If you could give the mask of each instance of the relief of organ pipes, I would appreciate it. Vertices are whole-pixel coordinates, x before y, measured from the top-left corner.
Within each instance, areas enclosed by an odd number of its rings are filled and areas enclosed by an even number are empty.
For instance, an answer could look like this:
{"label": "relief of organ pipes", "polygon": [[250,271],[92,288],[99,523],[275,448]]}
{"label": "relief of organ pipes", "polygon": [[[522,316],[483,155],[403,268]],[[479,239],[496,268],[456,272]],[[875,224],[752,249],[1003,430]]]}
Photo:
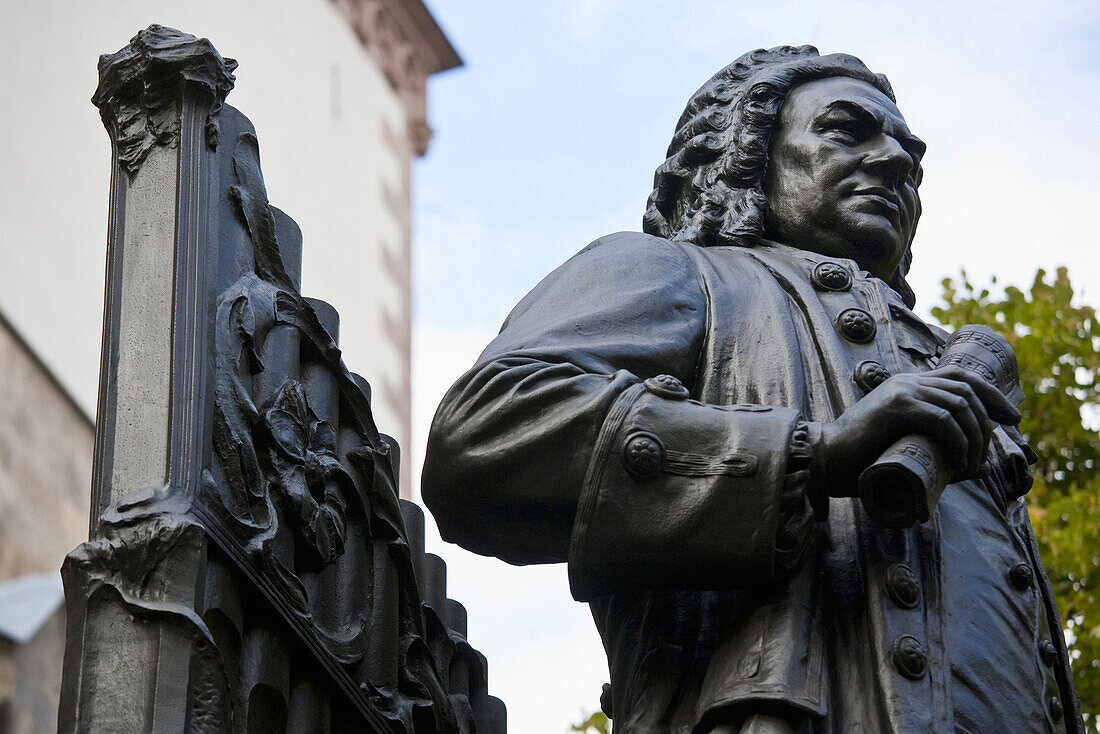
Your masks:
{"label": "relief of organ pipes", "polygon": [[247,118],[222,102],[232,85],[235,62],[223,59],[205,40],[153,25],[117,54],[101,58],[97,97],[114,149],[107,302],[91,539],[71,554],[63,571],[70,624],[59,726],[61,732],[161,731],[318,733],[364,731],[404,734],[504,734],[504,704],[487,694],[487,660],[466,641],[466,610],[446,595],[446,568],[441,558],[423,552],[423,511],[397,497],[397,445],[374,426],[368,382],[344,368],[338,347],[339,317],[329,304],[299,294],[303,237],[291,218],[269,204],[262,178],[257,137]]}

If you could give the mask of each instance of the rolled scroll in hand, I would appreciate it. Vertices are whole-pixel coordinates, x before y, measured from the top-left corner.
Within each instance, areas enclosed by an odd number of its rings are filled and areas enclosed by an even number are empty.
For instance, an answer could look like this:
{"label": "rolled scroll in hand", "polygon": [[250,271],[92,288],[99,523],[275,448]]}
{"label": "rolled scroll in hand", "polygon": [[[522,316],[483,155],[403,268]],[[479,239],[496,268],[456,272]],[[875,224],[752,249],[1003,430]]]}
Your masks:
{"label": "rolled scroll in hand", "polygon": [[[902,438],[889,447],[878,459],[861,473],[858,482],[859,496],[868,515],[879,524],[889,528],[901,529],[929,519],[944,489],[955,477],[955,472],[948,464],[937,444],[925,436],[914,434]],[[955,365],[978,375],[1001,391],[1016,406],[1023,398],[1015,354],[1004,338],[986,326],[966,325],[957,330],[947,341],[939,361],[939,366]]]}

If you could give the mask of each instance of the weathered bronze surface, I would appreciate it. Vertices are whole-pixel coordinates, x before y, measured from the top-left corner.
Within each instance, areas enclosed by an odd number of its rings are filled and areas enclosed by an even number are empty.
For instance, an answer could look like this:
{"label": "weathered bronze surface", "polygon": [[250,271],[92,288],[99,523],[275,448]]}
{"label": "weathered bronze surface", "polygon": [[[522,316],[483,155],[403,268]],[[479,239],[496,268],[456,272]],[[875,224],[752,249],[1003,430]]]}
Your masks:
{"label": "weathered bronze surface", "polygon": [[617,734],[839,732],[1084,732],[1057,611],[1036,550],[1026,508],[1031,453],[1016,427],[1020,394],[1012,350],[980,329],[961,330],[945,353],[948,335],[913,314],[914,296],[904,279],[912,257],[925,145],[908,129],[888,81],[849,55],[822,56],[809,46],[753,51],[719,72],[691,98],[656,177],[640,233],[623,232],[598,239],[547,277],[512,311],[499,335],[441,402],[430,437],[422,489],[446,539],[514,563],[568,562],[573,595],[589,603],[608,655],[612,687],[603,700]]}
{"label": "weathered bronze surface", "polygon": [[487,693],[487,660],[466,640],[466,611],[447,595],[445,563],[424,550],[424,517],[418,506],[397,498],[397,445],[375,426],[367,381],[345,368],[338,345],[339,317],[332,305],[300,294],[302,234],[291,218],[268,203],[255,129],[244,115],[224,103],[237,62],[221,57],[207,40],[152,25],[117,53],[102,57],[96,103],[113,142],[113,160],[106,302],[90,540],[69,554],[63,569],[68,619],[66,654],[58,730],[67,734],[111,734],[147,732],[313,734],[368,732],[379,734],[504,734],[505,706]]}

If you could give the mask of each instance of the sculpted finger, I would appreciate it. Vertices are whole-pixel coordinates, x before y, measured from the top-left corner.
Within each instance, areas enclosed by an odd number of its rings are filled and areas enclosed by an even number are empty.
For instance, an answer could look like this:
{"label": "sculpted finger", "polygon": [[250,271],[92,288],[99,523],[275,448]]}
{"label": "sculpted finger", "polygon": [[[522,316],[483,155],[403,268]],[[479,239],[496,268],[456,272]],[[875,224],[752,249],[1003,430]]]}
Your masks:
{"label": "sculpted finger", "polygon": [[931,378],[926,384],[932,387],[952,393],[967,401],[970,410],[976,418],[981,429],[983,447],[988,445],[994,426],[983,403],[968,383],[944,378]]}
{"label": "sculpted finger", "polygon": [[958,472],[965,472],[969,463],[970,440],[950,410],[928,401],[917,401],[912,410],[907,412],[908,422],[913,428],[914,432],[920,433],[940,446],[952,467]]}
{"label": "sculpted finger", "polygon": [[990,417],[994,420],[1004,425],[1015,425],[1019,423],[1021,415],[1018,409],[994,386],[987,382],[979,375],[954,365],[948,365],[925,374],[961,381],[969,385],[982,401]]}
{"label": "sculpted finger", "polygon": [[[984,455],[989,435],[983,428],[979,419],[974,413],[968,400],[952,391],[940,390],[926,387],[918,394],[922,400],[947,412],[951,420],[966,437],[963,464],[956,469],[963,475],[970,475],[976,471]],[[945,442],[943,434],[928,436],[941,445]]]}

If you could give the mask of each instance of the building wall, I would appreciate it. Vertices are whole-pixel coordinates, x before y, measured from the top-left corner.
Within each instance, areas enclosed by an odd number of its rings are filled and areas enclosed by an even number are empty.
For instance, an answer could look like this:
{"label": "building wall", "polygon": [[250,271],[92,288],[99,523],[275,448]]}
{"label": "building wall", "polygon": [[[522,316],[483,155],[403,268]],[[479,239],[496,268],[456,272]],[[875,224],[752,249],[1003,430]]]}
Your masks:
{"label": "building wall", "polygon": [[[5,649],[0,649],[0,662],[10,655],[12,689],[10,693],[9,720],[10,730],[4,734],[49,734],[57,731],[57,713],[60,694],[65,635],[65,611],[63,606],[59,606],[33,638],[22,644],[15,645],[5,642]],[[0,688],[0,698],[5,693]]]}
{"label": "building wall", "polygon": [[[57,573],[66,554],[87,538],[89,495],[94,434],[92,422],[34,355],[7,321],[0,315],[0,582],[33,573]],[[64,610],[60,606],[30,640],[20,645],[0,636],[0,731],[4,734],[46,734],[56,729],[65,628]]]}
{"label": "building wall", "polygon": [[[409,376],[409,170],[412,153],[406,138],[406,107],[331,0],[106,0],[102,2],[36,1],[0,5],[0,94],[8,113],[0,117],[0,137],[8,142],[0,153],[0,307],[89,415],[94,414],[99,360],[110,148],[108,138],[89,99],[97,84],[96,57],[123,47],[134,33],[154,22],[209,38],[223,55],[238,59],[237,86],[227,99],[256,125],[270,201],[296,219],[304,234],[303,293],[330,301],[342,315],[341,342],[348,367],[370,380],[379,428],[408,446]],[[19,390],[12,377],[0,374],[0,391]]]}
{"label": "building wall", "polygon": [[87,538],[89,495],[94,434],[91,422],[34,357],[10,326],[0,316],[0,581],[32,573],[57,572],[66,554]]}

